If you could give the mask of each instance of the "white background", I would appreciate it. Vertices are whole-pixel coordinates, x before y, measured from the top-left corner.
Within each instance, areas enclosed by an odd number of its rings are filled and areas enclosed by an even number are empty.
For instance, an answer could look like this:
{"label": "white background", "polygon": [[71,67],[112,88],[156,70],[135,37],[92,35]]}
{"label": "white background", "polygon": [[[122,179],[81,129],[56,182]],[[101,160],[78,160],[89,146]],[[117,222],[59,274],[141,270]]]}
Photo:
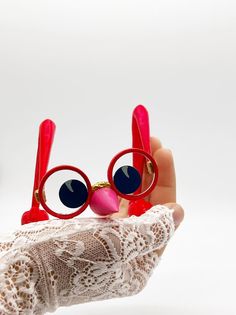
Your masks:
{"label": "white background", "polygon": [[55,314],[105,315],[132,314],[168,315],[173,314],[236,314],[235,287],[235,243],[236,216],[235,202],[236,152],[235,148],[236,54],[236,3],[232,0],[178,0],[144,0],[95,1],[87,0],[9,1],[0,0],[0,189],[1,231],[6,231],[19,227],[22,213],[30,208],[37,140],[38,126],[43,119],[50,118],[56,122],[57,130],[49,167],[61,164],[72,164],[84,170],[93,182],[106,179],[106,169],[111,158],[119,151],[131,145],[131,115],[135,105],[142,103],[149,109],[152,135],[159,136],[165,146],[172,150],[175,158],[178,188],[178,202],[182,204],[186,212],[185,221],[169,244],[160,265],[155,271],[144,291],[133,297],[85,304],[58,310]]}

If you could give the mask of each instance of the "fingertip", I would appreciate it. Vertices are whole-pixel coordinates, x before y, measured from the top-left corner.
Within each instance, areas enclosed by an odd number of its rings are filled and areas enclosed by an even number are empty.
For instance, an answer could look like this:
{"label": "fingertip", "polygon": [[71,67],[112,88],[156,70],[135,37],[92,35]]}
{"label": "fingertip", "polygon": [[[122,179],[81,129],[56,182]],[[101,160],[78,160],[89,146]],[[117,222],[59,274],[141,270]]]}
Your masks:
{"label": "fingertip", "polygon": [[173,215],[173,217],[175,225],[175,229],[177,229],[183,220],[184,218],[184,212],[183,207],[176,203],[166,203],[165,206],[167,206],[169,208],[174,210]]}
{"label": "fingertip", "polygon": [[156,151],[160,149],[161,147],[162,149],[162,144],[160,140],[160,139],[151,136],[150,139],[150,143],[152,154]]}
{"label": "fingertip", "polygon": [[176,183],[175,172],[174,161],[173,156],[171,150],[164,148],[162,148],[155,152],[154,157],[155,160],[158,166],[159,170],[158,186],[168,187],[172,187],[175,191],[176,187]]}
{"label": "fingertip", "polygon": [[160,162],[160,159],[162,163],[164,162],[169,165],[173,163],[173,155],[171,150],[166,148],[160,148],[159,150],[154,153],[154,157],[157,162]]}

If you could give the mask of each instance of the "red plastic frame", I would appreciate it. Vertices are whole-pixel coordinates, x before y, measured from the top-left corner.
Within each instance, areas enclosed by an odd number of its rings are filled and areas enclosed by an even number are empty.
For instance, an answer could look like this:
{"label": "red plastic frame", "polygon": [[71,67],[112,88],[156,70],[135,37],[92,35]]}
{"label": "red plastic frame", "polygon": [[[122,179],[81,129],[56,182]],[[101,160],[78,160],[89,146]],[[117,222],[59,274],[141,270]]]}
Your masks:
{"label": "red plastic frame", "polygon": [[[67,165],[62,165],[53,168],[46,173],[41,182],[39,188],[39,196],[40,202],[43,208],[50,214],[55,217],[62,219],[69,219],[74,217],[82,213],[87,207],[89,205],[92,194],[92,187],[88,177],[87,176],[82,170],[73,166]],[[61,214],[54,211],[48,207],[44,199],[44,187],[47,180],[51,175],[60,170],[69,170],[73,171],[77,173],[83,177],[86,183],[88,190],[88,198],[84,205],[78,209],[74,212],[69,214]]]}
{"label": "red plastic frame", "polygon": [[[48,219],[47,213],[61,219],[70,219],[83,212],[87,207],[89,205],[92,193],[92,186],[86,174],[76,167],[68,165],[63,165],[55,167],[47,172],[47,169],[56,126],[53,121],[47,119],[41,123],[39,130],[38,149],[37,154],[34,183],[31,209],[23,214],[22,219],[22,224]],[[143,105],[139,105],[134,108],[132,119],[132,144],[133,148],[124,150],[117,154],[111,161],[107,171],[108,181],[110,182],[111,186],[118,195],[129,200],[135,200],[143,198],[149,194],[155,186],[158,180],[158,167],[155,161],[150,154],[150,142],[149,121],[148,112]],[[74,171],[78,173],[84,178],[88,188],[88,198],[85,204],[75,212],[71,214],[59,214],[49,208],[43,198],[43,191],[45,183],[49,176],[58,171],[65,169]],[[145,162],[147,157],[151,161],[153,166],[155,175],[152,184],[146,191],[139,193],[141,191],[141,187],[136,190],[139,194],[135,195],[126,195],[119,192],[115,186],[113,181],[112,174],[113,168],[117,160],[122,156],[132,152],[136,152],[142,154],[133,158],[133,165],[139,172],[142,176]],[[38,189],[40,203],[36,198],[35,193]],[[46,211],[39,209],[40,204]]]}
{"label": "red plastic frame", "polygon": [[32,202],[30,210],[24,212],[21,218],[21,225],[25,224],[50,219],[46,211],[39,208],[40,205],[36,197],[35,193],[38,189],[40,182],[42,178],[46,173],[50,155],[50,153],[54,137],[55,131],[56,126],[55,126],[54,122],[49,119],[46,119],[41,123],[39,128],[38,145],[36,161],[34,183],[32,197]]}
{"label": "red plastic frame", "polygon": [[[152,156],[148,153],[141,149],[137,148],[131,148],[122,151],[115,156],[111,161],[108,168],[107,174],[108,180],[111,185],[112,189],[120,196],[128,200],[135,200],[143,198],[147,196],[154,188],[157,183],[158,179],[158,168],[156,162]],[[116,187],[113,181],[113,177],[112,175],[114,166],[118,159],[124,155],[133,152],[139,153],[150,160],[153,166],[154,174],[154,178],[152,183],[149,188],[145,191],[139,194],[135,195],[130,195],[122,194]]]}

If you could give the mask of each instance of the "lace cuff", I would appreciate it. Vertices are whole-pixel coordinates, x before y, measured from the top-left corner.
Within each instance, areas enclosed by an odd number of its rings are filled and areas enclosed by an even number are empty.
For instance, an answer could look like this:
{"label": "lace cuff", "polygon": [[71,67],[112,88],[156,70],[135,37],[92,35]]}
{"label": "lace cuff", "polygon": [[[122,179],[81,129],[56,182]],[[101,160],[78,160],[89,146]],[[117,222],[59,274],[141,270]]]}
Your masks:
{"label": "lace cuff", "polygon": [[56,220],[44,221],[23,226],[18,230],[9,235],[5,235],[5,240],[0,243],[0,314],[10,315],[15,314],[35,314],[40,315],[48,311],[52,312],[60,306],[63,306],[136,294],[143,289],[159,260],[156,250],[160,249],[167,244],[174,231],[174,224],[172,216],[172,210],[164,206],[159,205],[152,208],[140,217],[132,216],[128,218],[116,219],[94,218],[76,218],[68,220]]}

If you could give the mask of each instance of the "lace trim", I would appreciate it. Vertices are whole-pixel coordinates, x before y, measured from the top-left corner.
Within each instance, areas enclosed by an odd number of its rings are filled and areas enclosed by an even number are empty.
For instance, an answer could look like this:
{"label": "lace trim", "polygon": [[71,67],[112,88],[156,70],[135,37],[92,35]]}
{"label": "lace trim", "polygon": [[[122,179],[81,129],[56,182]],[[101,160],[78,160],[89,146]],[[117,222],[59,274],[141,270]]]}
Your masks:
{"label": "lace trim", "polygon": [[128,218],[117,219],[99,218],[76,218],[68,220],[60,220],[56,219],[29,224],[23,226],[12,233],[0,236],[0,314],[35,314],[40,315],[48,311],[54,311],[60,306],[65,306],[99,300],[134,295],[143,289],[159,261],[158,250],[164,247],[174,232],[173,210],[161,205],[153,207],[141,217],[132,216]]}

